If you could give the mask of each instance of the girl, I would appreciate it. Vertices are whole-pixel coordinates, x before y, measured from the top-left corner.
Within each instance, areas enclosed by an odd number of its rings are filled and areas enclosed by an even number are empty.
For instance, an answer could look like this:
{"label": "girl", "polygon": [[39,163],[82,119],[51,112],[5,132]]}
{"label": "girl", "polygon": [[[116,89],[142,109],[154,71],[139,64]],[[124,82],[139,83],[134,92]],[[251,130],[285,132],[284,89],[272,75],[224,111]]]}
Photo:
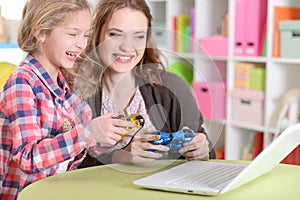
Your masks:
{"label": "girl", "polygon": [[[94,112],[94,116],[100,116],[110,112],[131,114],[136,113],[143,114],[146,119],[146,126],[156,130],[160,130],[164,132],[174,132],[179,130],[186,125],[198,133],[191,142],[185,144],[179,153],[189,160],[198,159],[204,160],[215,157],[214,151],[209,142],[202,126],[203,120],[189,87],[178,77],[165,71],[160,52],[156,47],[151,33],[152,19],[149,8],[144,0],[101,0],[96,8],[93,22],[94,32],[85,52],[85,56],[75,64],[77,79],[73,80],[74,86],[87,98]],[[123,151],[116,151],[102,159],[87,158],[81,167],[96,165],[105,162],[131,162],[135,163],[150,162],[163,156],[162,152],[170,150],[165,146],[150,144],[152,140],[159,139],[159,136],[150,134],[141,134]],[[150,149],[159,151],[148,151]]]}
{"label": "girl", "polygon": [[21,49],[28,53],[23,61],[8,79],[0,96],[0,132],[1,136],[0,149],[0,172],[1,188],[0,199],[15,199],[20,191],[31,183],[51,175],[75,169],[83,160],[88,150],[92,151],[95,147],[115,145],[121,138],[121,134],[131,134],[131,132],[117,126],[133,127],[132,123],[121,120],[112,120],[111,113],[103,117],[92,120],[90,107],[83,101],[81,97],[72,92],[60,69],[69,69],[73,67],[74,62],[80,53],[85,49],[89,35],[91,19],[90,9],[86,0],[29,0],[25,6],[18,34],[18,43]]}

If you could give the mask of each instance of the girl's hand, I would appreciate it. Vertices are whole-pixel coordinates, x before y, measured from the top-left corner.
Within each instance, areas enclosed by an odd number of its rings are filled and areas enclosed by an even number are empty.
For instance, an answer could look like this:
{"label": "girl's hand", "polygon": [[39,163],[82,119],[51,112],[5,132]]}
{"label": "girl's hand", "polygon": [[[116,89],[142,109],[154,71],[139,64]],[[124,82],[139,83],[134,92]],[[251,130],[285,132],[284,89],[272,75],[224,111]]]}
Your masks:
{"label": "girl's hand", "polygon": [[207,139],[205,134],[201,133],[196,133],[195,136],[191,142],[189,142],[183,143],[183,147],[178,151],[188,160],[208,160],[209,158],[209,143]]}
{"label": "girl's hand", "polygon": [[108,113],[110,114],[103,115],[92,120],[90,124],[92,128],[92,132],[95,134],[95,138],[98,144],[99,142],[101,146],[110,146],[114,145],[122,139],[122,136],[126,135],[127,136],[131,136],[135,133],[136,129],[133,123],[131,122],[119,119],[114,119],[114,114],[112,113]]}

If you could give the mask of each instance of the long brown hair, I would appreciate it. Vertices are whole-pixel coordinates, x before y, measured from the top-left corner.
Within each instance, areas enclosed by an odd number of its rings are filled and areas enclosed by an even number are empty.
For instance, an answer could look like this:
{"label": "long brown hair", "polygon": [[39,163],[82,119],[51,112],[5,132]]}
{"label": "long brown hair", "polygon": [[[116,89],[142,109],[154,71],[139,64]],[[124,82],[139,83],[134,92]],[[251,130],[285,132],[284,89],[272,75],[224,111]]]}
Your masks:
{"label": "long brown hair", "polygon": [[92,27],[92,33],[85,50],[80,57],[76,61],[73,73],[74,76],[69,79],[70,84],[74,86],[74,88],[78,90],[81,95],[86,98],[96,93],[101,86],[101,80],[105,67],[101,60],[101,55],[97,52],[98,47],[104,39],[104,35],[108,27],[108,24],[112,17],[115,11],[124,8],[129,8],[143,12],[148,20],[147,44],[144,55],[138,65],[133,69],[135,73],[136,77],[140,78],[151,84],[158,85],[162,85],[161,74],[166,70],[160,58],[162,54],[157,48],[153,38],[151,29],[152,27],[152,18],[149,7],[145,1],[146,0],[101,0],[97,5],[94,11]]}

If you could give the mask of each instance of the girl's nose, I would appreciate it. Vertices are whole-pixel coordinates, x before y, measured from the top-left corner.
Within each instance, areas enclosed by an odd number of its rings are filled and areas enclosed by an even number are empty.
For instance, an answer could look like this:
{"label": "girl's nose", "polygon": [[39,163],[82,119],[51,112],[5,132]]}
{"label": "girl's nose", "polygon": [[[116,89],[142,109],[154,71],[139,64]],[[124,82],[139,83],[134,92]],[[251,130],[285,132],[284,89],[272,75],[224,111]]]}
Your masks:
{"label": "girl's nose", "polygon": [[87,45],[87,38],[85,37],[81,37],[79,38],[78,39],[76,45],[77,47],[81,49],[85,49]]}

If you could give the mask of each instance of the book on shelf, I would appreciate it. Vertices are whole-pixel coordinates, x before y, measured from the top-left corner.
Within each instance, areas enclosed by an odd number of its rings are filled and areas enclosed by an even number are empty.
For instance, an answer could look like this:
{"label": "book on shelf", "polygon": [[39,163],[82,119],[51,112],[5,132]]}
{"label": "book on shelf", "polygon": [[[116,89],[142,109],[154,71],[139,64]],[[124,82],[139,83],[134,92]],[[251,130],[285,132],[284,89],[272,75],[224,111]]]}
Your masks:
{"label": "book on shelf", "polygon": [[255,132],[257,133],[251,133],[250,138],[250,139],[249,143],[245,146],[243,150],[243,154],[242,159],[245,160],[253,160],[263,149],[263,133],[259,132]]}
{"label": "book on shelf", "polygon": [[183,44],[184,48],[183,47],[183,52],[191,52],[191,26],[189,25],[185,25],[184,28]]}
{"label": "book on shelf", "polygon": [[259,47],[259,55],[266,57],[267,55],[267,19],[266,19],[263,26],[261,38],[259,39],[261,39],[259,43],[260,44]]}
{"label": "book on shelf", "polygon": [[[284,164],[300,165],[300,144],[291,152],[279,163]],[[274,136],[271,138],[272,142],[275,138],[275,135],[272,135]]]}
{"label": "book on shelf", "polygon": [[172,43],[172,49],[174,52],[185,53],[190,52],[194,52],[196,47],[195,41],[195,9],[193,6],[188,13],[175,15],[172,19],[172,31],[173,29],[172,38],[173,36]]}
{"label": "book on shelf", "polygon": [[[184,38],[190,38],[190,32],[188,33],[185,32],[185,27],[190,26],[190,19],[191,19],[190,15],[177,15],[176,18],[176,22],[177,42],[177,52],[183,53],[184,51],[185,53],[184,43],[185,45],[186,39]],[[188,35],[185,35],[186,34]]]}
{"label": "book on shelf", "polygon": [[177,28],[177,16],[174,16],[172,19],[172,24],[173,28],[172,26],[173,31],[172,34],[173,34],[172,47],[174,52],[178,51],[177,50],[177,30],[176,32]]}
{"label": "book on shelf", "polygon": [[297,146],[299,147],[297,147],[288,155],[281,161],[281,163],[286,164],[300,165],[300,145]]}

